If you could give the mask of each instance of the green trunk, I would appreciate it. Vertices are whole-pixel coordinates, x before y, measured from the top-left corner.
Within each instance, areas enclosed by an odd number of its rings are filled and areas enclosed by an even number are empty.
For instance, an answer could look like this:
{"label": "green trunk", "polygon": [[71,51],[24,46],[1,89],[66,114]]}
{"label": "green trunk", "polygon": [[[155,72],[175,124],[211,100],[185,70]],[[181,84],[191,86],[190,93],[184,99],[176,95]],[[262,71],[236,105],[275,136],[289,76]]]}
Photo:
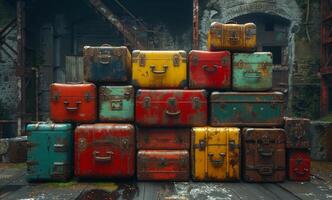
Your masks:
{"label": "green trunk", "polygon": [[233,53],[233,70],[232,74],[233,86],[233,90],[240,91],[269,91],[272,87],[272,54],[269,52],[258,52],[254,53]]}
{"label": "green trunk", "polygon": [[72,173],[73,159],[72,160],[73,152],[73,133],[71,124],[49,124],[44,123],[40,124],[29,124],[26,129],[28,133],[29,131],[28,138],[27,169],[27,178],[29,181],[38,180],[54,180],[63,181],[67,180],[71,177]]}
{"label": "green trunk", "polygon": [[210,117],[212,126],[260,126],[264,127],[271,126],[279,126],[283,124],[284,108],[284,98],[283,94],[279,92],[261,93],[247,93],[227,92],[223,93],[219,92],[213,92],[211,95],[211,115]]}
{"label": "green trunk", "polygon": [[134,88],[131,86],[101,86],[99,90],[99,117],[100,121],[107,122],[130,122],[134,120]]}

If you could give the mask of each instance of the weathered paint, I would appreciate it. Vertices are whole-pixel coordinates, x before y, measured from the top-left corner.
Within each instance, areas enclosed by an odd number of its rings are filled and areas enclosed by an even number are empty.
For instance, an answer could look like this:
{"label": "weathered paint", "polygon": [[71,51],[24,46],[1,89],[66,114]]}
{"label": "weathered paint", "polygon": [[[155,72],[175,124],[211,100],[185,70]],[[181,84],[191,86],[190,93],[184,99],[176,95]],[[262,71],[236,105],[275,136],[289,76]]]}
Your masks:
{"label": "weathered paint", "polygon": [[202,126],[206,125],[207,121],[207,99],[205,90],[138,90],[136,96],[135,120],[138,125],[145,126],[158,126],[162,127],[177,126],[181,126],[185,127],[192,126]]}
{"label": "weathered paint", "polygon": [[181,50],[177,51],[144,51],[137,50],[133,51],[132,62],[133,69],[132,80],[132,84],[140,88],[157,88],[162,89],[179,88],[185,88],[187,85],[187,57],[186,52]]}
{"label": "weathered paint", "polygon": [[27,178],[29,181],[40,180],[57,180],[62,181],[66,180],[70,178],[72,174],[72,170],[73,162],[72,158],[73,150],[73,132],[71,124],[42,124],[39,123],[35,124],[31,124],[27,125],[26,131],[28,132],[28,141],[27,145],[28,149],[27,154]]}
{"label": "weathered paint", "polygon": [[92,123],[97,119],[96,86],[90,83],[80,84],[67,84],[53,83],[50,87],[51,94],[50,97],[50,118],[55,122],[71,122]]}
{"label": "weathered paint", "polygon": [[232,84],[233,90],[238,91],[267,91],[272,89],[272,72],[273,68],[272,61],[272,53],[268,52],[257,52],[253,53],[234,53],[233,56],[232,67],[233,65],[232,80]]}
{"label": "weathered paint", "polygon": [[133,125],[129,124],[98,123],[100,124],[87,124],[78,126],[75,130],[74,143],[75,141],[75,175],[79,177],[106,178],[123,177],[129,177],[133,176],[135,169],[135,130]]}
{"label": "weathered paint", "polygon": [[287,162],[288,166],[288,176],[289,180],[294,181],[302,181],[300,182],[306,181],[310,181],[310,176],[311,160],[309,151],[305,149],[297,150],[293,150],[293,149],[288,151],[288,158]]}
{"label": "weathered paint", "polygon": [[128,82],[131,75],[131,55],[127,48],[123,46],[119,47],[114,47],[105,45],[107,46],[92,47],[90,46],[85,46],[83,54],[84,54],[84,80],[91,82],[105,82],[109,83],[116,82]]}
{"label": "weathered paint", "polygon": [[132,122],[134,119],[134,88],[131,86],[100,86],[99,91],[99,120],[103,122]]}
{"label": "weathered paint", "polygon": [[268,128],[264,129],[260,128],[245,128],[242,133],[243,155],[243,177],[245,181],[250,182],[281,182],[285,180],[286,172],[286,164],[285,137],[285,133],[283,129],[274,129]]}
{"label": "weathered paint", "polygon": [[256,26],[254,23],[238,24],[224,24],[216,22],[211,23],[211,24],[207,34],[207,46],[210,51],[230,50],[233,51],[251,51],[255,50],[256,46]]}
{"label": "weathered paint", "polygon": [[280,126],[283,124],[284,108],[284,96],[281,92],[258,93],[249,92],[245,93],[235,92],[213,92],[210,98],[211,104],[210,109],[210,118],[212,126],[252,126],[259,127]]}
{"label": "weathered paint", "polygon": [[140,150],[137,154],[137,180],[154,180],[161,181],[159,180],[178,181],[188,181],[190,172],[189,161],[189,150]]}
{"label": "weathered paint", "polygon": [[293,148],[306,149],[310,148],[310,121],[309,119],[299,118],[290,118],[286,117],[285,120],[286,141],[286,147],[289,148]]}
{"label": "weathered paint", "polygon": [[231,83],[231,56],[230,52],[226,51],[213,52],[205,51],[192,50],[189,54],[189,88],[198,89],[230,89]]}
{"label": "weathered paint", "polygon": [[190,146],[190,133],[191,129],[189,128],[145,128],[139,127],[137,130],[137,148],[141,150],[185,150],[185,149],[189,150]]}
{"label": "weathered paint", "polygon": [[191,150],[192,160],[192,173],[193,179],[200,181],[208,180],[219,181],[235,181],[240,180],[240,130],[239,128],[231,128],[197,127],[193,127],[192,130],[192,146]]}

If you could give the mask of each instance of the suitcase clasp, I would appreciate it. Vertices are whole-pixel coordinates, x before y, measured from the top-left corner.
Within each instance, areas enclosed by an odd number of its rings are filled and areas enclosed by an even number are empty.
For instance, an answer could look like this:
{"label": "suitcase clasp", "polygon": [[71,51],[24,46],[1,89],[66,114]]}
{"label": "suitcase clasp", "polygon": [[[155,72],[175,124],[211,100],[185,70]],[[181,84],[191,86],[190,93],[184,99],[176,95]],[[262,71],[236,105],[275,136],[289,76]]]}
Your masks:
{"label": "suitcase clasp", "polygon": [[111,110],[116,111],[122,110],[123,106],[123,104],[122,100],[111,100]]}
{"label": "suitcase clasp", "polygon": [[226,155],[226,153],[221,153],[218,155],[222,158],[218,160],[219,159],[214,160],[213,158],[214,154],[210,153],[208,155],[209,159],[212,163],[214,167],[218,167],[223,165],[224,164],[224,160]]}
{"label": "suitcase clasp", "polygon": [[150,106],[150,102],[151,98],[149,97],[144,97],[144,104],[143,102],[144,106],[143,104],[144,108],[149,108]]}
{"label": "suitcase clasp", "polygon": [[195,148],[197,148],[201,151],[204,151],[206,147],[206,140],[205,139],[201,139],[201,141],[200,139],[198,144],[195,144]]}
{"label": "suitcase clasp", "polygon": [[111,54],[110,50],[102,49],[104,50],[100,49],[99,51],[98,58],[100,63],[105,65],[110,63],[111,59]]}
{"label": "suitcase clasp", "polygon": [[180,64],[180,55],[176,54],[173,56],[173,65],[174,67],[178,67]]}
{"label": "suitcase clasp", "polygon": [[199,109],[201,107],[201,103],[199,97],[193,97],[192,101],[193,99],[193,108],[195,109]]}

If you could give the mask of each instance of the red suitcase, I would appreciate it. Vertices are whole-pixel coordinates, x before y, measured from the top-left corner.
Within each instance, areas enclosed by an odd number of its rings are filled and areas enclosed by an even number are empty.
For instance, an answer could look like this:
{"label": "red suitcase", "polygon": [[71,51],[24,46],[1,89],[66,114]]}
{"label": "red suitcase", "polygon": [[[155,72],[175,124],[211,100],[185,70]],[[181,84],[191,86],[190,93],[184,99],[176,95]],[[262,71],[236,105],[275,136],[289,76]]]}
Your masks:
{"label": "red suitcase", "polygon": [[303,150],[290,150],[288,156],[288,174],[289,180],[294,181],[310,181],[310,173],[311,161],[309,151]]}
{"label": "red suitcase", "polygon": [[186,150],[139,150],[137,157],[137,179],[142,180],[149,181],[154,180],[158,181],[162,180],[175,181],[187,181],[189,178],[189,152]]}
{"label": "red suitcase", "polygon": [[52,121],[57,122],[72,122],[91,123],[95,121],[97,117],[96,108],[96,86],[90,83],[84,84],[69,84],[53,83],[50,87],[50,94],[51,92],[50,101],[50,116]]}
{"label": "red suitcase", "polygon": [[134,140],[135,138],[133,125],[127,124],[113,124],[109,123],[101,124],[80,125],[76,128],[74,142],[75,140],[75,175],[79,177],[107,178],[118,177],[129,177],[133,176],[135,168],[135,144]]}
{"label": "red suitcase", "polygon": [[192,50],[189,54],[189,88],[202,89],[206,88],[207,89],[229,89],[231,85],[231,55],[229,51],[225,51],[213,52],[206,51]]}
{"label": "red suitcase", "polygon": [[142,126],[202,126],[206,125],[207,121],[207,99],[205,90],[138,90],[136,97],[136,123]]}
{"label": "red suitcase", "polygon": [[187,128],[174,129],[150,128],[139,128],[136,135],[137,137],[137,148],[140,150],[189,150],[190,146],[190,136],[191,130]]}

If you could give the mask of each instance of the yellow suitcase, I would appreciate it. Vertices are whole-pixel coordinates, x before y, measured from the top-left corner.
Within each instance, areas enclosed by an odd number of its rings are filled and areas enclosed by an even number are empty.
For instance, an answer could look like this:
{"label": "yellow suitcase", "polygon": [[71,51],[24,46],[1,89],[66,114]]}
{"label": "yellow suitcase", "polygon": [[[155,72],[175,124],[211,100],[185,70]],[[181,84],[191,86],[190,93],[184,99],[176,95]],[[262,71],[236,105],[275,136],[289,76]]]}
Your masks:
{"label": "yellow suitcase", "polygon": [[133,66],[132,81],[133,85],[140,88],[157,88],[161,89],[184,88],[187,86],[187,57],[186,52],[181,50],[177,51],[147,51],[135,50],[132,54],[132,68]]}
{"label": "yellow suitcase", "polygon": [[212,127],[193,127],[192,130],[192,144],[191,148],[192,162],[192,171],[193,179],[197,181],[204,181],[208,180],[215,181],[236,181],[240,180],[240,128]]}
{"label": "yellow suitcase", "polygon": [[234,51],[245,51],[250,52],[255,51],[256,47],[256,26],[254,23],[238,24],[224,24],[216,22],[213,22],[210,27],[208,32],[207,47],[211,51],[227,50]]}

